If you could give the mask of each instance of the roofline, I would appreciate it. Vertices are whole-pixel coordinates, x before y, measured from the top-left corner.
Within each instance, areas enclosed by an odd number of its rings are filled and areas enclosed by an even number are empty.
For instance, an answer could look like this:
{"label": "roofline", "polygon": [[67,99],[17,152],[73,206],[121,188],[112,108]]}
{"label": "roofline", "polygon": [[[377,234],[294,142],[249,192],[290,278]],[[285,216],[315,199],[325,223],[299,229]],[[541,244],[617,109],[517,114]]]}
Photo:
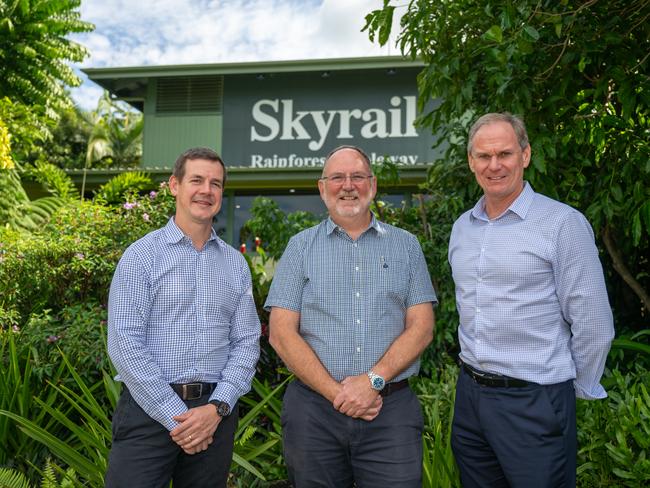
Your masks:
{"label": "roofline", "polygon": [[329,70],[333,71],[360,68],[369,69],[383,69],[403,67],[421,67],[425,65],[421,59],[409,59],[402,56],[378,56],[374,57],[317,59],[313,60],[296,60],[230,63],[141,66],[102,68],[84,68],[80,70],[92,79],[96,80],[119,77],[124,78],[151,76],[159,77],[185,75],[219,75],[282,72],[303,72]]}

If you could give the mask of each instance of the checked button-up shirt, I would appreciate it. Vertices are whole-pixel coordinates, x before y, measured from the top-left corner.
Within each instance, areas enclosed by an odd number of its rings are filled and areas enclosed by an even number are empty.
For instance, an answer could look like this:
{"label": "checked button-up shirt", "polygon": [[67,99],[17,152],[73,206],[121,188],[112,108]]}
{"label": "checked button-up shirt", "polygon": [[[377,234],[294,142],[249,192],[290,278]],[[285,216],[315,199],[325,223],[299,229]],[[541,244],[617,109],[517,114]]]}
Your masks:
{"label": "checked button-up shirt", "polygon": [[[404,331],[406,310],[410,307],[425,302],[437,302],[420,244],[415,236],[403,230],[378,221],[373,217],[370,226],[355,242],[330,219],[300,233],[291,239],[278,265],[265,306],[268,311],[273,306],[300,312],[300,334],[313,350],[333,378],[339,382],[346,377],[365,373],[373,367],[396,338]],[[419,361],[415,361],[393,381],[404,379],[419,372]]]}
{"label": "checked button-up shirt", "polygon": [[187,407],[169,385],[173,383],[203,382],[218,383],[210,398],[227,402],[232,408],[239,397],[249,391],[259,353],[260,324],[253,299],[250,271],[243,256],[216,236],[215,230],[201,251],[196,250],[191,241],[175,224],[172,217],[166,226],[150,233],[130,246],[123,255],[118,265],[112,282],[109,301],[108,342],[109,354],[119,374],[116,379],[124,382],[135,400],[146,413],[171,431],[178,424],[171,418],[186,411]]}

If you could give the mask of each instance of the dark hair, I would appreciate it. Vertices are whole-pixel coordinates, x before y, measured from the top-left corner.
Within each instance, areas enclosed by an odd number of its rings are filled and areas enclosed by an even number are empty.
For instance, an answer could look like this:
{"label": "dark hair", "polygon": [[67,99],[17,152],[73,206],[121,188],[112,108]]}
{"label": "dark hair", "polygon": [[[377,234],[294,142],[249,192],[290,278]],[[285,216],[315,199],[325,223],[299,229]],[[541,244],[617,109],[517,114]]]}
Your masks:
{"label": "dark hair", "polygon": [[323,173],[327,164],[327,163],[333,155],[339,151],[346,149],[352,150],[358,153],[361,157],[365,164],[366,164],[371,175],[373,174],[372,167],[370,160],[367,154],[360,148],[356,146],[350,145],[342,145],[333,149],[327,156],[325,162],[323,166]]}
{"label": "dark hair", "polygon": [[223,185],[225,185],[226,179],[226,167],[221,157],[216,152],[209,148],[201,147],[197,147],[195,148],[191,148],[182,153],[176,160],[172,174],[180,181],[182,180],[185,174],[185,168],[187,160],[191,160],[202,159],[215,162],[221,164],[223,171]]}
{"label": "dark hair", "polygon": [[482,116],[476,120],[470,129],[468,138],[467,149],[468,154],[471,153],[473,146],[473,139],[480,128],[487,125],[498,122],[504,122],[511,125],[515,133],[521,149],[524,150],[529,144],[526,128],[522,118],[504,111],[503,113],[489,113]]}

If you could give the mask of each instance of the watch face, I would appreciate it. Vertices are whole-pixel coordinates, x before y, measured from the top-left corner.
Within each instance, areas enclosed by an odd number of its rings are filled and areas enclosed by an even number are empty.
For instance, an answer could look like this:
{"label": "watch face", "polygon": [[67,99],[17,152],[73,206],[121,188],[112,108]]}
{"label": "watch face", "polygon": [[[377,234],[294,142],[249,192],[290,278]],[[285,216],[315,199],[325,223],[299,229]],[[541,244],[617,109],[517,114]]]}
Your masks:
{"label": "watch face", "polygon": [[383,389],[384,385],[384,380],[380,377],[376,377],[372,379],[372,383],[373,389],[378,390],[379,390]]}
{"label": "watch face", "polygon": [[220,403],[217,407],[217,412],[221,417],[225,417],[229,415],[230,413],[230,408],[228,404],[224,402],[220,402]]}

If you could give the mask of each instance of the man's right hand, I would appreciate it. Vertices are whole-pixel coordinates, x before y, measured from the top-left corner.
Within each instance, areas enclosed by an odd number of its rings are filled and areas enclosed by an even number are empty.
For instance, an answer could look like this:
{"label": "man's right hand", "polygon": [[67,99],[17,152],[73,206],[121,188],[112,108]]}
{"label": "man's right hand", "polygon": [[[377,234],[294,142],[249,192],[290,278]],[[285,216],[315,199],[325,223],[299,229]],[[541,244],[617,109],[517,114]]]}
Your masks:
{"label": "man's right hand", "polygon": [[363,374],[357,376],[347,377],[340,383],[342,388],[333,400],[333,407],[340,412],[354,418],[360,418],[367,421],[373,420],[378,415],[383,403],[383,400],[379,393],[371,388],[367,375]]}

